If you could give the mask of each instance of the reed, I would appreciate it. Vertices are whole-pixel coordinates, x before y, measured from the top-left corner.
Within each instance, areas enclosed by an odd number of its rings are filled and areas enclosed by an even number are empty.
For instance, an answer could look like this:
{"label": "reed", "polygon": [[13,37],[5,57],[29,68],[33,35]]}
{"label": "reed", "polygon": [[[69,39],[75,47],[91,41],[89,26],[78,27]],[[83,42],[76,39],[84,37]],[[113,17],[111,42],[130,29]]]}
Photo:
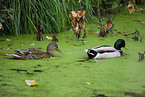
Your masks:
{"label": "reed", "polygon": [[[13,35],[19,36],[21,34],[30,33],[32,34],[37,33],[38,29],[38,24],[40,24],[44,30],[45,28],[44,33],[58,33],[64,31],[70,27],[70,22],[69,15],[71,11],[75,10],[75,11],[79,10],[80,7],[83,6],[86,11],[86,17],[88,20],[89,21],[96,19],[98,19],[93,15],[97,15],[94,13],[96,13],[95,9],[97,9],[97,4],[95,0],[81,0],[81,6],[80,5],[78,2],[78,0],[26,0],[28,1],[22,0],[5,0],[7,1],[1,0],[0,3],[1,8],[0,15],[1,13],[0,20],[0,21],[5,27],[4,31],[9,33]],[[5,10],[5,12],[3,11],[1,10]]]}

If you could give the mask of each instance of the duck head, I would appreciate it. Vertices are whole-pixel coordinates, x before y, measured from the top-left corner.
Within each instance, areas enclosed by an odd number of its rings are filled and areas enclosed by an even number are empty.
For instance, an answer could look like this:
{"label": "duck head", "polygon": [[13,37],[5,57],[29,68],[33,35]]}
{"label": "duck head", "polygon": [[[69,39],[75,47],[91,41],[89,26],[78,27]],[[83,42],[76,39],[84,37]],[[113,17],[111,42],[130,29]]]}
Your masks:
{"label": "duck head", "polygon": [[53,56],[53,51],[57,51],[62,53],[62,52],[58,47],[58,45],[54,42],[52,43],[50,43],[47,47],[47,52],[50,58],[51,57]]}
{"label": "duck head", "polygon": [[123,39],[119,39],[115,42],[114,47],[115,49],[120,50],[121,50],[122,46],[123,47],[127,49],[129,48],[127,47],[126,46],[125,41]]}

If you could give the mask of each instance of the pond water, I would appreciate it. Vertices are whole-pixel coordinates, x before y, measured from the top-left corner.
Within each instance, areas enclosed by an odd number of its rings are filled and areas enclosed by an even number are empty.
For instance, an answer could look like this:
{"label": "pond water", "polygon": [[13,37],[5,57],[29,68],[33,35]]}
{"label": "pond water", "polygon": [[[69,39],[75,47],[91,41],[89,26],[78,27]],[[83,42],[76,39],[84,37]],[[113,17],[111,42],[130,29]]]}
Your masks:
{"label": "pond water", "polygon": [[[114,27],[113,31],[114,33],[106,37],[98,37],[98,33],[89,33],[90,30],[99,31],[97,23],[86,23],[87,38],[85,38],[83,43],[77,40],[75,36],[73,36],[73,31],[69,31],[60,33],[56,35],[59,41],[57,43],[61,51],[64,53],[54,52],[54,56],[58,59],[51,59],[47,58],[43,59],[27,60],[21,60],[15,59],[11,56],[0,55],[0,96],[3,97],[145,97],[145,60],[139,61],[139,57],[138,52],[143,53],[145,50],[145,24],[140,22],[145,20],[145,10],[141,13],[136,12],[132,14],[122,12],[117,15],[114,21]],[[41,48],[42,51],[46,51],[46,48],[49,43],[51,43],[51,40],[44,39],[43,41],[36,41],[36,35],[31,35],[27,34],[25,35],[20,35],[17,40],[15,36],[0,36],[0,40],[11,39],[11,41],[0,41],[1,49],[0,48],[1,53],[14,53],[14,50],[18,49],[37,48]],[[124,55],[120,57],[115,58],[94,60],[95,59],[89,59],[84,49],[87,49],[101,45],[108,45],[113,46],[116,39],[124,39],[129,50],[122,48]],[[133,35],[126,36],[117,32],[125,32],[125,34],[129,34],[135,32],[137,28],[142,38],[142,42],[133,40]],[[32,87],[26,85],[25,80],[35,80],[40,85]],[[46,34],[43,36],[51,36]],[[2,48],[10,48],[7,50]],[[33,43],[36,45],[29,45]]]}

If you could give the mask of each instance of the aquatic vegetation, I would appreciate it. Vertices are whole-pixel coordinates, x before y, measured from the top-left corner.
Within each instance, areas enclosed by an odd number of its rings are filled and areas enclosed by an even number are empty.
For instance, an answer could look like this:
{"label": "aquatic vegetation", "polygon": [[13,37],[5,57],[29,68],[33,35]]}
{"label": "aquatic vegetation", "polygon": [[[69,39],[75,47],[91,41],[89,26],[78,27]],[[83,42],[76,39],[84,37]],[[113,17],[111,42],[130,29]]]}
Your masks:
{"label": "aquatic vegetation", "polygon": [[136,29],[136,31],[132,33],[123,35],[126,36],[132,35],[133,37],[132,38],[133,40],[142,42],[142,37],[139,31]]}
{"label": "aquatic vegetation", "polygon": [[143,61],[145,57],[145,50],[144,53],[142,53],[138,52],[139,57],[139,61]]}
{"label": "aquatic vegetation", "polygon": [[43,29],[40,24],[38,24],[38,28],[37,35],[37,39],[38,41],[42,41],[44,39],[43,34]]}
{"label": "aquatic vegetation", "polygon": [[131,15],[135,10],[134,8],[135,0],[130,0],[128,6],[127,7]]}
{"label": "aquatic vegetation", "polygon": [[[3,53],[15,53],[14,50],[19,50],[23,49],[34,48],[34,45],[29,45],[34,43],[36,49],[41,48],[42,52],[46,50],[46,46],[53,41],[45,38],[44,37],[43,41],[36,41],[36,34],[21,34],[18,39],[14,36],[10,36],[8,35],[4,36],[0,36],[0,44],[1,48],[11,48],[7,50],[0,49],[0,92],[0,96],[5,97],[12,97],[10,96],[19,97],[32,97],[36,96],[41,97],[97,97],[101,96],[104,97],[120,97],[133,96],[131,97],[139,96],[139,97],[144,95],[145,85],[145,80],[144,73],[145,75],[144,64],[144,60],[139,62],[138,59],[139,59],[138,52],[143,53],[145,46],[145,41],[139,42],[132,39],[134,35],[124,36],[124,34],[132,33],[137,29],[142,37],[143,40],[145,35],[144,30],[144,23],[141,23],[141,21],[145,21],[144,18],[145,14],[143,9],[143,12],[134,12],[133,14],[129,14],[125,6],[119,13],[113,21],[114,25],[113,36],[109,36],[104,38],[98,37],[98,33],[88,33],[90,30],[98,32],[100,29],[97,28],[97,20],[94,19],[93,23],[87,23],[85,28],[87,33],[87,38],[84,39],[84,41],[76,41],[76,37],[72,37],[73,30],[72,32],[71,30],[59,33],[55,33],[59,41],[57,43],[64,54],[63,55],[57,52],[53,52],[53,55],[59,57],[55,60],[46,58],[31,60],[16,60],[11,56],[7,56],[1,55]],[[84,49],[94,47],[97,45],[101,45],[103,44],[112,46],[116,39],[125,39],[126,43],[130,50],[122,49],[124,51],[124,55],[121,57],[97,60],[92,59],[88,59],[87,53],[83,51]],[[35,80],[39,85],[35,87],[30,87],[26,85],[25,80]],[[45,7],[43,6],[47,2],[41,3],[38,1],[42,5],[38,7]],[[29,20],[27,23],[30,23],[32,29],[35,30]],[[31,0],[32,4],[36,7],[33,0]],[[44,33],[43,37],[50,36]],[[118,31],[126,33],[123,34],[119,34]],[[67,0],[69,3],[75,1]],[[33,11],[36,10],[32,5]],[[73,5],[70,5],[74,11]],[[144,5],[140,7],[144,9]],[[53,0],[57,3],[59,1]],[[70,9],[67,13],[71,12]],[[6,41],[7,39],[12,41]],[[64,3],[62,1],[60,4]],[[54,2],[53,6],[56,4]],[[61,8],[56,8],[61,10]],[[43,19],[47,19],[45,18],[41,17]],[[61,19],[60,17],[56,19]],[[58,25],[60,23],[57,21]],[[24,3],[31,2],[29,1]],[[47,20],[44,22],[48,22]]]}
{"label": "aquatic vegetation", "polygon": [[[0,22],[4,28],[3,33],[0,33],[4,35],[7,33],[18,36],[23,33],[27,34],[29,33],[33,34],[37,33],[39,28],[38,25],[40,24],[42,27],[44,31],[43,34],[47,33],[51,33],[56,32],[56,33],[64,31],[69,28],[70,28],[70,23],[69,14],[72,10],[76,9],[79,4],[78,0],[55,0],[51,1],[45,0],[29,0],[28,2],[13,0],[7,1],[5,2],[2,0],[0,2],[1,9],[0,14],[1,14],[0,18]],[[93,17],[92,12],[92,5],[90,0],[89,1],[83,0],[82,3],[85,7],[86,5],[87,14],[87,18],[89,18],[89,20],[93,20],[91,18]]]}
{"label": "aquatic vegetation", "polygon": [[76,11],[71,11],[71,14],[69,14],[70,20],[71,18],[71,22],[73,29],[74,33],[72,34],[75,34],[78,40],[80,40],[80,36],[83,30],[84,32],[83,38],[86,38],[85,23],[85,21],[87,21],[85,17],[85,12],[87,11],[83,10],[82,11],[74,12]]}

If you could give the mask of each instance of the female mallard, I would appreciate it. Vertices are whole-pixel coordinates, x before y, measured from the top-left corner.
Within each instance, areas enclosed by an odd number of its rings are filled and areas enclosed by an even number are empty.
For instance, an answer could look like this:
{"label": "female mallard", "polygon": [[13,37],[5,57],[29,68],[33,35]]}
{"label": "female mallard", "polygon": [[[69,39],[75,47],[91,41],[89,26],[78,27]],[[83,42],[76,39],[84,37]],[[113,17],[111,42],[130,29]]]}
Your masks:
{"label": "female mallard", "polygon": [[47,47],[47,52],[44,52],[38,49],[34,48],[25,49],[21,50],[14,50],[17,52],[14,54],[9,54],[7,55],[11,55],[17,58],[24,59],[35,59],[48,58],[48,57],[53,58],[53,51],[57,51],[61,52],[58,47],[58,45],[54,42],[52,43],[50,43]]}
{"label": "female mallard", "polygon": [[103,45],[95,47],[96,48],[89,49],[86,51],[88,55],[89,58],[99,59],[102,58],[109,58],[118,57],[123,55],[123,50],[122,52],[121,47],[123,47],[127,49],[128,49],[125,44],[125,41],[123,39],[119,39],[115,42],[114,47],[109,46],[107,45]]}

